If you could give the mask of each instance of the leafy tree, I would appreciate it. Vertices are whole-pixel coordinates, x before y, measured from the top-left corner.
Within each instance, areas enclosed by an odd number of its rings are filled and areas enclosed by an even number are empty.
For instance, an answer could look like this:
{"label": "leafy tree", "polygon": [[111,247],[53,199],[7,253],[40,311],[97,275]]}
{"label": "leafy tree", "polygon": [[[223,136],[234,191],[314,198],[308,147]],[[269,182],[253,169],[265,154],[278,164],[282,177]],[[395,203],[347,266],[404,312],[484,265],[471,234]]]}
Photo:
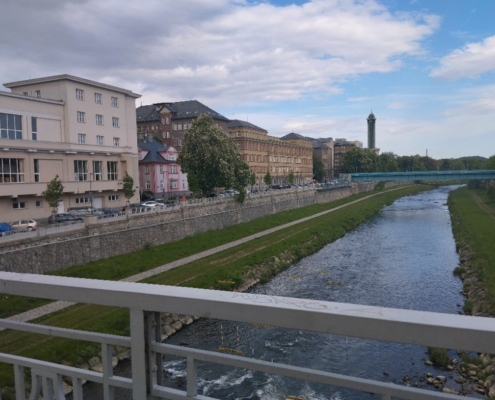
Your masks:
{"label": "leafy tree", "polygon": [[323,163],[322,160],[317,157],[313,157],[313,178],[320,182],[322,182],[325,176],[325,168]]}
{"label": "leafy tree", "polygon": [[192,126],[185,135],[183,148],[179,156],[178,161],[183,171],[189,174],[193,174],[193,179],[203,194],[210,192],[216,187],[236,188],[240,193],[248,185],[250,177],[250,171],[248,166],[242,159],[234,142],[222,129],[214,124],[211,116],[204,114],[193,121]]}
{"label": "leafy tree", "polygon": [[394,153],[390,152],[384,152],[378,156],[379,160],[379,171],[376,172],[396,172],[399,170],[396,158],[397,157]]}
{"label": "leafy tree", "polygon": [[484,162],[483,168],[486,169],[491,170],[495,170],[495,155],[494,155],[490,157],[489,157],[485,163]]}
{"label": "leafy tree", "polygon": [[295,177],[293,171],[291,170],[288,175],[288,182],[292,185],[294,182]]}
{"label": "leafy tree", "polygon": [[346,172],[350,173],[363,172],[365,173],[376,172],[380,169],[380,165],[378,156],[375,152],[370,149],[363,149],[355,147],[345,153],[344,158],[344,168]]}
{"label": "leafy tree", "polygon": [[127,203],[129,203],[130,198],[134,197],[135,192],[134,185],[134,181],[132,177],[128,175],[127,170],[123,179],[123,190],[125,198],[127,199]]}
{"label": "leafy tree", "polygon": [[269,186],[272,184],[272,179],[271,175],[269,171],[266,172],[268,173],[264,176],[263,180],[266,185]]}
{"label": "leafy tree", "polygon": [[64,187],[57,173],[54,179],[53,179],[47,184],[47,188],[42,194],[45,199],[53,210],[52,211],[53,214],[56,214],[57,209],[59,201],[63,194]]}
{"label": "leafy tree", "polygon": [[256,175],[253,171],[250,176],[250,182],[249,182],[251,186],[251,189],[256,183]]}
{"label": "leafy tree", "polygon": [[489,199],[493,202],[495,202],[495,185],[493,184],[489,184],[487,188],[487,195]]}

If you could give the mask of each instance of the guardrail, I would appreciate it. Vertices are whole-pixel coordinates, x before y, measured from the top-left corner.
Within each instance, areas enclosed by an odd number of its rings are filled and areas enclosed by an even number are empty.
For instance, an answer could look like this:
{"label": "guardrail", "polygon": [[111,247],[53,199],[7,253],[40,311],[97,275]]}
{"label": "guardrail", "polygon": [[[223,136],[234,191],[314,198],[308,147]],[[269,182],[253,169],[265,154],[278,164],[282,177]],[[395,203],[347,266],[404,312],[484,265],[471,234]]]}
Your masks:
{"label": "guardrail", "polygon": [[[103,383],[104,399],[114,400],[113,389],[119,387],[132,389],[132,400],[155,399],[212,399],[197,394],[198,361],[203,361],[236,367],[378,394],[384,399],[395,397],[406,399],[461,399],[465,397],[300,367],[229,354],[174,346],[161,343],[160,313],[172,313],[296,329],[370,339],[495,354],[495,319],[455,315],[291,298],[134,283],[106,281],[0,272],[0,293],[129,308],[131,337],[125,337],[57,328],[17,322],[7,319],[0,320],[0,327],[48,335],[98,342],[102,347],[103,373],[1,353],[0,361],[14,365],[16,399],[25,399],[24,368],[30,368],[32,378],[31,399],[43,393],[43,398],[62,400],[62,376],[71,378],[74,390],[74,399],[83,400],[82,380]],[[187,358],[187,386],[185,391],[164,386],[161,354],[172,354]],[[112,366],[112,345],[131,347],[132,378],[115,377]]]}

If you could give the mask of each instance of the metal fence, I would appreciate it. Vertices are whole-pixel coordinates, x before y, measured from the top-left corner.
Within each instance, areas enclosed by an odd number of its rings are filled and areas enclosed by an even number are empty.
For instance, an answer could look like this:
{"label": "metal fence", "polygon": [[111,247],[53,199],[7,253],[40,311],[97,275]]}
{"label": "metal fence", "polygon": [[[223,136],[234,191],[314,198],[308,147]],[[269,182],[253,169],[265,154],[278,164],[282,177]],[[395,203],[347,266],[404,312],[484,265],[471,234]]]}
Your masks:
{"label": "metal fence", "polygon": [[[465,397],[432,391],[278,363],[274,363],[236,355],[174,346],[161,343],[160,313],[172,313],[296,329],[370,339],[495,354],[495,319],[338,303],[270,296],[123,282],[118,282],[0,272],[0,293],[129,308],[131,337],[125,337],[57,328],[17,322],[7,319],[0,320],[0,327],[54,336],[97,342],[102,346],[103,373],[1,353],[0,362],[12,364],[15,372],[16,399],[25,399],[24,368],[30,369],[32,378],[31,399],[42,393],[44,398],[63,400],[62,377],[70,377],[74,390],[74,399],[83,400],[83,379],[103,384],[104,399],[114,399],[114,387],[131,388],[133,400],[152,399],[210,399],[197,393],[198,366],[200,361],[215,363],[378,394],[384,399],[398,398],[409,399],[460,399]],[[161,360],[162,354],[172,354],[187,358],[187,386],[184,391],[164,386]],[[132,378],[115,377],[112,366],[112,345],[130,347],[132,362]]]}

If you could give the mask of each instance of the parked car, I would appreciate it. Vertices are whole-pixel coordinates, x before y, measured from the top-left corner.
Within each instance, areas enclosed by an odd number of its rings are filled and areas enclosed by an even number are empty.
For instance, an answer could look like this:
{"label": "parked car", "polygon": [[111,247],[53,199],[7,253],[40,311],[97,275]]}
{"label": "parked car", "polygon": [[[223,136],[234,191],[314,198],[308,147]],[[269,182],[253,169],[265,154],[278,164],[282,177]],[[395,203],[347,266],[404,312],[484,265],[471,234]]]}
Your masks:
{"label": "parked car", "polygon": [[11,222],[11,226],[14,232],[28,231],[32,231],[36,230],[37,224],[38,223],[34,220],[30,219],[27,219],[23,220],[19,220],[12,223]]}
{"label": "parked car", "polygon": [[7,236],[12,234],[13,232],[13,230],[9,223],[0,222],[0,236]]}
{"label": "parked car", "polygon": [[84,221],[84,216],[80,215],[70,214],[72,213],[59,213],[54,216],[52,213],[48,219],[48,223],[56,223],[73,222]]}
{"label": "parked car", "polygon": [[109,208],[99,208],[101,209],[97,209],[97,211],[102,213],[103,215],[103,217],[112,217],[116,215],[120,215],[121,213],[121,211],[117,211],[113,209]]}
{"label": "parked car", "polygon": [[97,210],[96,208],[88,206],[81,206],[77,207],[69,207],[68,209],[68,213],[76,215],[82,215],[80,216],[91,215],[95,215],[99,217],[101,217],[104,215],[103,212]]}
{"label": "parked car", "polygon": [[163,204],[161,204],[156,201],[152,200],[153,201],[148,201],[141,203],[141,206],[144,207],[151,207],[153,208],[157,206],[161,206]]}

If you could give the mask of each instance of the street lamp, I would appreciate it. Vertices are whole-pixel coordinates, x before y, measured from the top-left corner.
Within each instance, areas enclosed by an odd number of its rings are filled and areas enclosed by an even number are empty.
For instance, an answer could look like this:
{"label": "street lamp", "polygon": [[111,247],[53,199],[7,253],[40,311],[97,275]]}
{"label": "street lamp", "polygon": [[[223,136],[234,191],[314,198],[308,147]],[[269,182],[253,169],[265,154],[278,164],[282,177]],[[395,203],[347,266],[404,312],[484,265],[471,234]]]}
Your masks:
{"label": "street lamp", "polygon": [[93,173],[89,173],[89,175],[90,181],[89,179],[90,187],[89,196],[90,200],[91,208],[93,207],[93,198],[92,187],[92,183]]}

